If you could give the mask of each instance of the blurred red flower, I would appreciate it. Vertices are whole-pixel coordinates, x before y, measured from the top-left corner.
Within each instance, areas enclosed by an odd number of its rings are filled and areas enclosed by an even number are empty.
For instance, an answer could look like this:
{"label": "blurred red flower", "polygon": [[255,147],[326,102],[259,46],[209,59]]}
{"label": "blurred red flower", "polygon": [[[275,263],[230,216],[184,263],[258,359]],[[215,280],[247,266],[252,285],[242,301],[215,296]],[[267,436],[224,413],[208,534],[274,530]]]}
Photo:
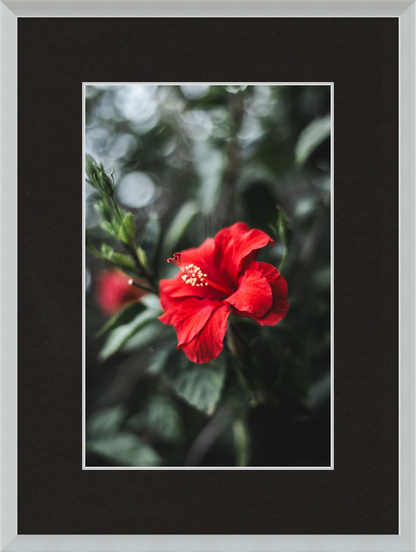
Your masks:
{"label": "blurred red flower", "polygon": [[268,263],[256,262],[257,250],[274,243],[268,235],[257,229],[249,229],[245,223],[236,223],[230,227],[222,229],[215,237],[206,239],[200,247],[177,253],[167,262],[175,263],[181,270],[173,279],[160,280],[160,299],[164,314],[159,318],[163,323],[173,325],[177,333],[178,345],[190,360],[197,363],[206,363],[217,357],[222,350],[230,309],[237,316],[252,318],[261,325],[274,325],[287,315],[289,308],[287,300],[287,283],[278,270]]}
{"label": "blurred red flower", "polygon": [[144,291],[128,283],[130,278],[122,272],[118,270],[112,270],[100,273],[97,280],[97,288],[96,301],[98,306],[103,313],[110,316],[116,313],[117,311],[128,303],[136,301],[146,293]]}

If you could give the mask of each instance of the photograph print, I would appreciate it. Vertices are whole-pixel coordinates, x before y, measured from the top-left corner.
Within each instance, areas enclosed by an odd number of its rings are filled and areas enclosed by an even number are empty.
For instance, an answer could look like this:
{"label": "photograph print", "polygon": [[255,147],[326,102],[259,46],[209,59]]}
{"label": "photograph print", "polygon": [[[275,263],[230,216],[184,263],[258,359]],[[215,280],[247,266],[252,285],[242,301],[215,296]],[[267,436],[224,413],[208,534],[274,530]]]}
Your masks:
{"label": "photograph print", "polygon": [[332,328],[333,286],[333,87],[330,83],[238,84],[134,84],[84,83],[84,162],[83,191],[84,263],[83,468],[95,469],[333,469],[333,332]]}

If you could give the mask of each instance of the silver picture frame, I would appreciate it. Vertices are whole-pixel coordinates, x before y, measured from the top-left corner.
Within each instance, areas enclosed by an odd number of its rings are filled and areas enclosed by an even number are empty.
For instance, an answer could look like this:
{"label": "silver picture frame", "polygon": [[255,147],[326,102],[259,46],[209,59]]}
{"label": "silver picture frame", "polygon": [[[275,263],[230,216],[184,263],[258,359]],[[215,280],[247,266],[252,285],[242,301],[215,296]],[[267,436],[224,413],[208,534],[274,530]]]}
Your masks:
{"label": "silver picture frame", "polygon": [[[205,552],[257,551],[412,551],[416,551],[416,438],[415,405],[416,382],[415,373],[415,252],[416,100],[415,87],[416,65],[415,33],[416,25],[416,2],[316,2],[310,1],[274,2],[178,2],[174,0],[163,2],[15,2],[0,2],[1,28],[1,156],[0,160],[1,182],[0,200],[1,210],[1,378],[2,383],[1,414],[1,551],[113,550]],[[128,17],[351,17],[396,17],[399,22],[399,304],[399,532],[395,535],[116,535],[19,535],[17,531],[17,224],[17,22],[19,17],[122,17]]]}

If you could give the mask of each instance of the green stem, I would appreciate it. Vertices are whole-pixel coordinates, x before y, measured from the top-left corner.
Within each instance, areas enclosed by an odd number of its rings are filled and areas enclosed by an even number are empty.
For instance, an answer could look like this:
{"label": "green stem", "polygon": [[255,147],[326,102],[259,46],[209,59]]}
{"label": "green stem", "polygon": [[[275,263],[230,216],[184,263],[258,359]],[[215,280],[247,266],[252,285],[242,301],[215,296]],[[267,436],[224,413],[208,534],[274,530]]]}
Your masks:
{"label": "green stem", "polygon": [[286,373],[286,366],[285,362],[280,364],[280,369],[277,377],[270,389],[269,396],[273,397],[279,390]]}
{"label": "green stem", "polygon": [[245,420],[244,421],[244,415],[239,419],[235,420],[232,427],[233,429],[235,450],[237,463],[238,466],[241,467],[247,466],[249,462],[249,436]]}
{"label": "green stem", "polygon": [[[130,247],[128,244],[124,244],[124,246],[127,251],[133,258],[135,262],[136,266],[139,270],[139,276],[144,276],[152,287],[152,293],[158,294],[158,287],[155,280],[151,274],[147,269],[141,262],[138,255],[136,245]],[[117,216],[121,225],[123,222],[120,211],[118,205],[114,199],[114,196],[112,196],[113,205],[114,205]]]}
{"label": "green stem", "polygon": [[146,267],[142,265],[138,256],[136,247],[131,250],[127,247],[131,255],[132,255],[137,267],[141,270],[143,275],[147,280],[150,285],[155,291],[152,292],[158,294],[158,288],[156,280],[155,280],[151,274],[146,268]]}
{"label": "green stem", "polygon": [[158,293],[156,289],[148,287],[138,283],[132,279],[130,279],[129,282],[129,284],[148,292],[156,294]]}
{"label": "green stem", "polygon": [[281,262],[278,269],[280,273],[281,272],[283,271],[286,264],[287,259],[288,255],[288,248],[285,244],[284,246],[284,250]]}
{"label": "green stem", "polygon": [[237,374],[240,383],[243,389],[251,396],[253,400],[255,400],[255,396],[254,391],[250,385],[247,379],[244,375],[239,366],[239,361],[235,358],[233,364]]}
{"label": "green stem", "polygon": [[[255,403],[257,403],[255,384],[248,375],[246,375],[242,369],[246,367],[250,354],[244,335],[243,335],[235,324],[231,322],[227,332],[227,341],[228,349],[231,354],[233,362],[240,384]],[[248,373],[251,370],[247,370]]]}
{"label": "green stem", "polygon": [[115,212],[118,218],[121,225],[123,224],[123,219],[122,219],[118,204],[117,203],[114,198],[114,193],[113,195],[112,193],[111,198],[114,208]]}

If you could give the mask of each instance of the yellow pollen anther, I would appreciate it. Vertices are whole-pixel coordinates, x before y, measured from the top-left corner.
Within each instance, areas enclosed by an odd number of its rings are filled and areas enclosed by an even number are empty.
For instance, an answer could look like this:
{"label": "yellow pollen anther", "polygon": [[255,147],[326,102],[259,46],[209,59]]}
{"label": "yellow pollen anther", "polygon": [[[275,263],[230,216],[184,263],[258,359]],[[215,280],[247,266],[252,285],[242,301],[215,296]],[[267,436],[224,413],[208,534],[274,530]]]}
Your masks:
{"label": "yellow pollen anther", "polygon": [[173,257],[168,258],[166,262],[175,264],[180,269],[182,273],[181,279],[185,284],[189,284],[193,287],[199,287],[210,286],[227,295],[233,292],[229,289],[217,282],[210,281],[207,274],[202,271],[200,267],[191,263],[185,266],[183,264],[181,260],[182,253],[174,253]]}
{"label": "yellow pollen anther", "polygon": [[207,278],[207,274],[202,271],[200,267],[191,263],[185,266],[176,263],[183,272],[182,279],[185,283],[195,287],[200,287],[207,286],[210,284],[204,279]]}

